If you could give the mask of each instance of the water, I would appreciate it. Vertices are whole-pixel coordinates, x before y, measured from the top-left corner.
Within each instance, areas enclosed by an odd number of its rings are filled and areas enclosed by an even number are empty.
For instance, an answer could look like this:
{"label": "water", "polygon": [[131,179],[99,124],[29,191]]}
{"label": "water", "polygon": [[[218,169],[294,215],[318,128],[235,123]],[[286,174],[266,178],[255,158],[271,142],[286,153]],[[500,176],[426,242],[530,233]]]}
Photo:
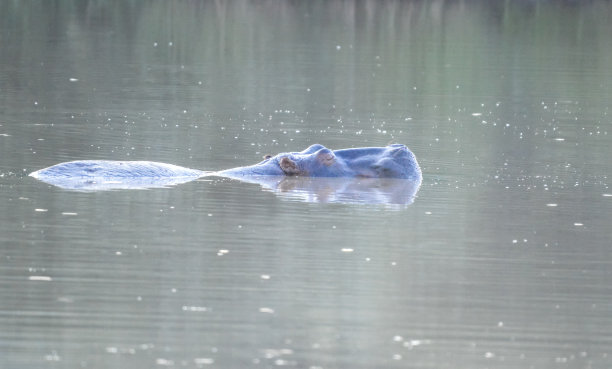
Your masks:
{"label": "water", "polygon": [[[0,6],[0,299],[0,368],[296,367],[301,368],[609,368],[612,364],[611,171],[612,31],[609,2],[247,2],[4,2]],[[208,171],[255,163],[265,154],[299,150],[318,142],[332,148],[385,145],[391,142],[405,143],[416,153],[425,177],[414,203],[404,206],[347,201],[325,202],[325,196],[308,191],[276,190],[226,179],[208,178],[168,188],[90,192],[71,192],[36,181],[27,173],[63,161],[82,159],[154,160]]]}

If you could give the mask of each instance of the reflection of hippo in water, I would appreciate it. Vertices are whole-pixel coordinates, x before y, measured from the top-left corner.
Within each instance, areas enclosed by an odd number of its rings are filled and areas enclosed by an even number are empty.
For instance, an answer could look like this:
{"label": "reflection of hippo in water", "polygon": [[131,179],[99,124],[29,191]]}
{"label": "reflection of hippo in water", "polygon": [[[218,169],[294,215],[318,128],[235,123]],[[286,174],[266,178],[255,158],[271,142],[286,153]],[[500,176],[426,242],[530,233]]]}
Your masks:
{"label": "reflection of hippo in water", "polygon": [[383,204],[393,207],[408,205],[413,202],[420,187],[421,181],[390,178],[367,178],[325,177],[274,176],[273,176],[257,176],[240,178],[244,182],[259,184],[263,190],[273,192],[280,198],[293,201],[324,203]]}
{"label": "reflection of hippo in water", "polygon": [[[275,156],[270,156],[258,164],[215,172],[206,172],[168,164],[145,161],[116,161],[94,160],[75,161],[62,163],[31,173],[31,176],[40,180],[66,189],[95,190],[160,187],[179,184],[207,176],[218,176],[239,179],[243,181],[261,183],[269,183],[272,176],[325,177],[399,179],[403,179],[416,183],[416,190],[421,180],[421,171],[414,155],[403,145],[396,144],[385,147],[352,148],[332,151],[319,144],[315,144],[301,152],[282,153]],[[340,186],[336,185],[337,191],[346,192],[347,184],[345,180]],[[313,189],[318,185],[308,185]]]}

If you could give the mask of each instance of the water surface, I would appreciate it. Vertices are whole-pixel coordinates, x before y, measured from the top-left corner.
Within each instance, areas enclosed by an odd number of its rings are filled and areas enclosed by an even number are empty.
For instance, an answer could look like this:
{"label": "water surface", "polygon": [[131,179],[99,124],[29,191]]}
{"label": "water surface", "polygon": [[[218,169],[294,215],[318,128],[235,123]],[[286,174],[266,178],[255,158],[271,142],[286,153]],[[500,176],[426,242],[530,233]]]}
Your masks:
{"label": "water surface", "polygon": [[[609,368],[612,364],[612,256],[610,249],[612,215],[610,106],[612,82],[611,5],[606,1],[574,2],[393,2],[123,2],[69,1],[36,3],[11,1],[0,4],[0,362],[2,368],[129,368],[174,367],[263,368],[283,366],[302,368]],[[90,192],[67,191],[35,180],[26,174],[63,161],[83,159],[152,160],[205,170],[217,170],[259,162],[262,155],[301,150],[316,142],[334,149],[404,143],[416,153],[425,177],[414,203],[402,207],[353,201],[324,201],[325,196],[267,189],[257,184],[209,177],[168,188]]]}

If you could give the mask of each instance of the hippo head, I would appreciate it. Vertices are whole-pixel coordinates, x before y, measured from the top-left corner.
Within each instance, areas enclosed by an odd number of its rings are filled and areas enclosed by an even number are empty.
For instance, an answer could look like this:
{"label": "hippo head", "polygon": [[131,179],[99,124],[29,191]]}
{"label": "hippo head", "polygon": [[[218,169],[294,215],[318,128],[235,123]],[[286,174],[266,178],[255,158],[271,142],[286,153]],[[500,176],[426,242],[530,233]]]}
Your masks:
{"label": "hippo head", "polygon": [[372,147],[345,149],[333,151],[319,144],[315,144],[300,152],[281,153],[275,156],[266,156],[265,160],[255,165],[236,168],[220,172],[219,174],[232,177],[242,177],[252,175],[264,175],[318,177],[352,177],[420,179],[421,174],[419,167],[413,154],[403,145],[392,145],[385,147]]}
{"label": "hippo head", "polygon": [[333,151],[321,145],[316,144],[299,153],[282,153],[273,158],[285,175],[294,175],[316,177],[357,177],[380,178],[411,178],[415,179],[420,177],[420,170],[413,153],[408,150],[406,146],[400,144],[396,144],[385,147],[373,147],[346,149]]}

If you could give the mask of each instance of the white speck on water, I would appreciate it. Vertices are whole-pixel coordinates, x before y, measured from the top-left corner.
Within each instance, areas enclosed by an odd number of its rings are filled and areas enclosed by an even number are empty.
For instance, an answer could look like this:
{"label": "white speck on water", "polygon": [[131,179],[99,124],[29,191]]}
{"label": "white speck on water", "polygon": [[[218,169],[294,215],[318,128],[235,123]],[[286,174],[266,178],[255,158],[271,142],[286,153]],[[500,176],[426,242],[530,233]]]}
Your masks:
{"label": "white speck on water", "polygon": [[512,242],[513,244],[517,244],[518,242],[518,240],[517,239],[513,239]]}
{"label": "white speck on water", "polygon": [[482,114],[483,113],[476,112],[471,114],[473,116],[481,116]]}
{"label": "white speck on water", "polygon": [[400,360],[402,359],[402,355],[398,354],[394,354],[393,356],[393,360]]}
{"label": "white speck on water", "polygon": [[229,253],[229,250],[225,249],[220,249],[219,251],[218,249],[217,255],[220,256],[227,255],[225,254]]}
{"label": "white speck on water", "polygon": [[33,281],[52,281],[52,278],[49,276],[30,276],[29,275],[28,280]]}
{"label": "white speck on water", "polygon": [[115,251],[115,255],[121,256],[122,254],[122,252],[121,251],[117,251],[116,253]]}
{"label": "white speck on water", "polygon": [[47,212],[48,210],[49,209],[37,208],[36,207],[35,212]]}
{"label": "white speck on water", "polygon": [[271,308],[265,307],[261,307],[260,309],[259,307],[259,312],[264,313],[273,314],[275,311]]}
{"label": "white speck on water", "polygon": [[76,78],[69,78],[69,81],[72,82],[77,82],[80,80]]}
{"label": "white speck on water", "polygon": [[503,321],[499,321],[497,325],[499,327],[503,327],[504,325]]}
{"label": "white speck on water", "polygon": [[563,138],[556,138],[553,140],[561,142],[566,140]]}
{"label": "white speck on water", "polygon": [[584,224],[579,222],[575,222],[574,225],[575,226],[580,227],[578,226],[583,226]]}
{"label": "white speck on water", "polygon": [[156,43],[155,41],[153,44],[154,47],[157,47],[158,45],[157,41]]}
{"label": "white speck on water", "polygon": [[168,45],[169,47],[173,46],[173,42],[171,41],[167,43],[169,44]]}
{"label": "white speck on water", "polygon": [[354,249],[350,248],[343,248],[342,247],[341,252],[349,253],[354,251]]}
{"label": "white speck on water", "polygon": [[156,364],[162,366],[173,366],[174,364],[175,363],[171,360],[166,359],[162,358],[157,358],[156,360]]}
{"label": "white speck on water", "polygon": [[559,205],[555,203],[550,203],[545,205],[548,207],[556,207]]}
{"label": "white speck on water", "polygon": [[208,213],[207,215],[208,217],[212,217],[214,215],[212,213]]}
{"label": "white speck on water", "polygon": [[75,212],[62,212],[61,215],[71,216],[75,216],[79,214]]}
{"label": "white speck on water", "polygon": [[411,348],[419,346],[426,344],[431,344],[432,341],[430,340],[426,340],[415,339],[411,340],[403,342],[403,346],[411,349]]}
{"label": "white speck on water", "polygon": [[210,358],[196,358],[195,357],[194,362],[196,365],[209,365],[214,364],[214,359]]}
{"label": "white speck on water", "polygon": [[184,311],[195,312],[207,312],[210,310],[206,307],[202,306],[182,306],[182,310]]}
{"label": "white speck on water", "polygon": [[495,354],[491,352],[486,352],[484,356],[486,357],[484,358],[494,358],[495,356]]}
{"label": "white speck on water", "polygon": [[106,347],[106,349],[105,349],[107,353],[113,354],[117,354],[119,351],[117,347]]}
{"label": "white speck on water", "polygon": [[393,341],[395,342],[399,342],[403,341],[403,337],[398,335],[397,335],[393,337]]}
{"label": "white speck on water", "polygon": [[45,355],[45,357],[44,357],[46,361],[60,361],[61,359],[61,358],[57,353],[56,351],[52,351],[51,354]]}
{"label": "white speck on water", "polygon": [[341,50],[341,45],[336,45],[336,50]]}
{"label": "white speck on water", "polygon": [[262,274],[260,277],[261,279],[268,280],[272,277],[271,276],[266,274]]}
{"label": "white speck on water", "polygon": [[172,288],[171,291],[172,293],[176,293],[177,291],[177,289],[176,288]]}
{"label": "white speck on water", "polygon": [[606,193],[602,194],[603,197],[612,197],[612,194]]}
{"label": "white speck on water", "polygon": [[430,211],[426,211],[425,214],[428,215],[432,215],[432,212]]}

